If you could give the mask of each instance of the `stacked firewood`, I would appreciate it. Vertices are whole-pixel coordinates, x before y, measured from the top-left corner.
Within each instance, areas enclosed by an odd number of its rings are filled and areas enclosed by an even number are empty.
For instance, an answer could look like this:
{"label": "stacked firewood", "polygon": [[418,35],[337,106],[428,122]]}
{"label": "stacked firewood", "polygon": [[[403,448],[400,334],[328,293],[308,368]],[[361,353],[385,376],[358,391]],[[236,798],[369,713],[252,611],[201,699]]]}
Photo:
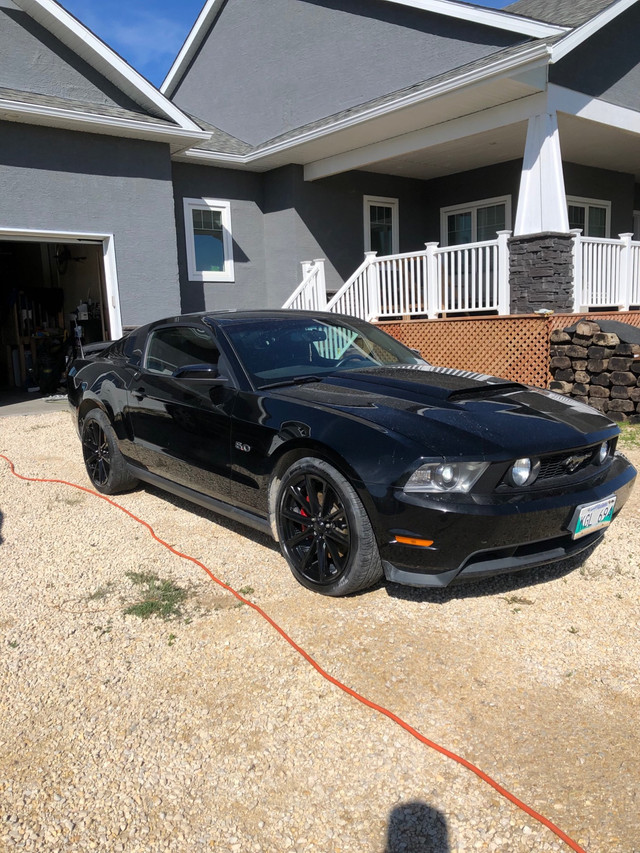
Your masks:
{"label": "stacked firewood", "polygon": [[640,344],[621,341],[618,334],[602,330],[596,322],[584,320],[566,329],[553,331],[550,336],[551,348],[550,370],[552,378],[548,388],[588,404],[617,420],[640,419]]}

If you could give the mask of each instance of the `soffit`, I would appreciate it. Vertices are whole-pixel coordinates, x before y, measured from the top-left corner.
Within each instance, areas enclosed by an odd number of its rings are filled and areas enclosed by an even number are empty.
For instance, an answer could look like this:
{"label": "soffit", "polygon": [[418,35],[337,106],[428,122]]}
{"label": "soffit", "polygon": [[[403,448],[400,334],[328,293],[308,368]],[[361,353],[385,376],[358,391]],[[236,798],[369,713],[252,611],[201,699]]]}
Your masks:
{"label": "soffit", "polygon": [[527,130],[527,121],[522,121],[517,123],[434,146],[424,150],[396,157],[363,167],[363,171],[427,180],[476,169],[521,158],[523,154]]}
{"label": "soffit", "polygon": [[634,175],[636,180],[640,182],[640,142],[638,134],[559,112],[558,116],[562,156],[565,161]]}

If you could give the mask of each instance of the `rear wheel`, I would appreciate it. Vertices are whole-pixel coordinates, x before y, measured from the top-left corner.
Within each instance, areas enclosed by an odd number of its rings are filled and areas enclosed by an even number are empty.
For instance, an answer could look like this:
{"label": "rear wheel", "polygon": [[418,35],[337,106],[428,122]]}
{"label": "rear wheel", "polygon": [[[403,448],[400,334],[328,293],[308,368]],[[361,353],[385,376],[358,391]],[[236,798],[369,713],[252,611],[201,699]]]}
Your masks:
{"label": "rear wheel", "polygon": [[100,410],[96,409],[89,412],[84,419],[82,425],[82,448],[86,469],[93,485],[99,492],[110,495],[130,490],[138,484],[138,480],[132,475],[123,456],[118,448],[115,434],[107,416]]}
{"label": "rear wheel", "polygon": [[333,596],[346,595],[371,586],[381,579],[383,572],[377,545],[369,518],[357,494],[349,482],[332,466],[318,458],[306,457],[293,464],[279,483],[275,507],[277,531],[281,549],[296,579],[304,586],[322,594]]}

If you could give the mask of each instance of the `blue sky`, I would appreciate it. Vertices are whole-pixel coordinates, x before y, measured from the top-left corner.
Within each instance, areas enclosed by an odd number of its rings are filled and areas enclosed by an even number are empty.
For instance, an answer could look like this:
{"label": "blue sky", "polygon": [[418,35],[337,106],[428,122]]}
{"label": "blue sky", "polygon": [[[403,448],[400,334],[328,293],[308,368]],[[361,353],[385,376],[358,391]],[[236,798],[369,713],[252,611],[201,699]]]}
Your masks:
{"label": "blue sky", "polygon": [[[204,4],[204,0],[59,0],[63,6],[131,64],[131,65],[159,88]],[[477,5],[499,8],[508,4],[511,0],[487,0]]]}

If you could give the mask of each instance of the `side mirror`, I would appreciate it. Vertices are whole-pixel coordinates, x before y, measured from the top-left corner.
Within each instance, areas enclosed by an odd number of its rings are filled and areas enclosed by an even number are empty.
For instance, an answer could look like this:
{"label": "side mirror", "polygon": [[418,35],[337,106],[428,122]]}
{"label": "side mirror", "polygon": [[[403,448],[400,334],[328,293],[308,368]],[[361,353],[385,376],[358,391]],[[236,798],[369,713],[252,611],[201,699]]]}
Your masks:
{"label": "side mirror", "polygon": [[211,383],[222,384],[228,381],[227,377],[220,376],[217,365],[209,364],[193,364],[191,365],[184,365],[176,369],[172,374],[172,378],[179,379],[188,379],[205,380]]}

